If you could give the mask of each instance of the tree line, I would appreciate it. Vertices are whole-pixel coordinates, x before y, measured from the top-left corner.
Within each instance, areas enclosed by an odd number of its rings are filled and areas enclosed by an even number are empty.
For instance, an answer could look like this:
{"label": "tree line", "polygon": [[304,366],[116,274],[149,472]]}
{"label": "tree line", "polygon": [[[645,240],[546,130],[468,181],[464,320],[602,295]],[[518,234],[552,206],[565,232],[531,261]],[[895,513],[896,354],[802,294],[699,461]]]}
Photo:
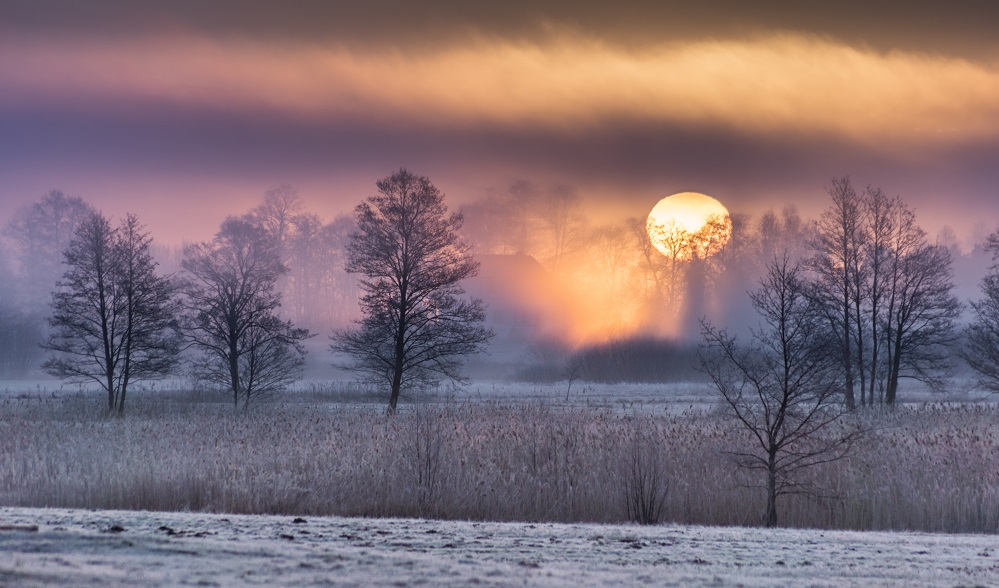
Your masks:
{"label": "tree line", "polygon": [[[178,274],[162,275],[154,258],[150,234],[135,215],[128,214],[117,224],[79,199],[54,191],[17,217],[13,230],[21,230],[29,245],[43,237],[45,246],[25,251],[46,261],[40,268],[41,280],[57,271],[50,258],[59,251],[63,269],[51,293],[49,329],[40,346],[50,353],[42,368],[65,381],[95,383],[107,394],[109,413],[123,414],[130,384],[136,381],[162,378],[177,371],[183,353],[188,373],[204,386],[228,392],[235,408],[280,390],[301,377],[305,353],[303,342],[314,334],[281,314],[284,293],[307,302],[335,270],[359,275],[361,317],[354,326],[333,330],[331,348],[354,359],[344,364],[388,385],[390,410],[394,411],[402,389],[431,383],[440,377],[460,380],[460,357],[481,350],[492,334],[483,326],[484,303],[465,297],[459,281],[476,274],[478,266],[458,233],[463,215],[448,212],[442,193],[426,178],[403,169],[377,183],[378,193],[356,207],[356,224],[337,221],[325,226],[313,215],[302,213],[296,191],[284,185],[267,193],[262,204],[243,216],[226,218],[212,240],[184,245]],[[310,256],[336,260],[341,267],[314,275],[295,266]],[[308,239],[317,234],[345,239],[343,246],[330,245],[330,239]],[[342,236],[348,225],[356,229]]]}
{"label": "tree line", "polygon": [[[905,202],[874,187],[856,191],[847,177],[834,180],[828,189],[831,204],[816,222],[804,221],[792,207],[762,215],[755,223],[740,214],[710,225],[702,235],[674,234],[674,255],[662,255],[652,247],[647,222],[631,221],[617,226],[589,227],[582,216],[577,194],[563,186],[544,190],[526,182],[517,182],[506,192],[447,214],[442,195],[427,179],[401,172],[378,183],[379,200],[368,200],[353,215],[325,223],[305,209],[294,188],[284,185],[267,192],[259,205],[244,215],[226,219],[213,241],[186,245],[180,252],[176,275],[165,278],[177,300],[188,301],[176,314],[181,348],[216,355],[217,364],[203,359],[188,364],[201,380],[230,388],[235,400],[252,397],[260,385],[269,390],[298,374],[297,368],[272,382],[240,374],[238,357],[253,365],[299,366],[305,330],[295,324],[324,325],[338,333],[333,350],[363,360],[347,363],[370,374],[383,374],[396,399],[403,385],[388,354],[361,356],[373,347],[340,332],[376,331],[371,321],[378,307],[392,307],[391,318],[414,330],[391,346],[428,360],[409,372],[415,384],[421,371],[458,378],[456,354],[434,358],[440,340],[459,335],[443,317],[454,307],[476,325],[485,309],[461,297],[460,282],[478,271],[470,252],[534,252],[552,272],[585,274],[615,288],[641,288],[641,305],[676,312],[684,307],[696,326],[689,298],[705,300],[736,292],[714,319],[728,325],[749,314],[743,286],[765,272],[767,263],[786,253],[806,274],[804,280],[829,332],[834,334],[845,405],[894,404],[900,379],[910,377],[940,386],[959,332],[955,327],[961,308],[953,285],[953,245],[931,241]],[[55,192],[16,214],[5,230],[14,251],[4,257],[19,286],[3,292],[9,309],[47,299],[53,283],[61,281],[55,300],[68,309],[72,301],[66,294],[80,278],[63,274],[62,255],[85,241],[77,230],[101,215],[80,199]],[[410,219],[388,195],[423,193],[434,204],[438,233],[452,240],[436,239],[437,253],[455,264],[415,285],[407,275],[423,266],[379,267],[369,259],[388,247],[380,225]],[[979,326],[969,331],[978,341],[963,354],[971,365],[987,370],[988,341],[989,291],[984,300],[973,304]],[[253,306],[259,319],[246,326],[234,318],[211,320],[209,299],[226,297],[224,303],[242,312]],[[104,366],[116,366],[115,353],[135,343],[121,338],[120,323],[107,319]],[[120,231],[105,218],[107,243],[99,244],[121,258]],[[134,217],[126,217],[143,242],[141,254],[153,265],[151,239]],[[52,330],[45,345],[52,351],[68,350],[67,338]],[[229,333],[214,343],[199,334],[225,323]],[[471,331],[467,344],[476,351],[486,339]],[[121,394],[105,373],[101,379],[110,397]],[[128,296],[109,292],[108,313]],[[10,317],[3,332],[16,332],[19,322]],[[236,296],[232,284],[241,284],[240,295],[253,296],[251,303]],[[411,290],[429,283],[434,297]],[[411,238],[409,228],[394,233],[396,240]],[[135,375],[132,368],[119,378],[127,384]],[[50,358],[46,366],[54,372],[60,363]],[[418,342],[429,341],[429,348],[416,352]],[[392,300],[384,299],[384,292],[399,290]],[[730,236],[724,246],[718,236],[723,232]],[[128,280],[113,275],[115,286]],[[590,264],[580,271],[579,258]],[[64,364],[58,374],[69,375]]]}

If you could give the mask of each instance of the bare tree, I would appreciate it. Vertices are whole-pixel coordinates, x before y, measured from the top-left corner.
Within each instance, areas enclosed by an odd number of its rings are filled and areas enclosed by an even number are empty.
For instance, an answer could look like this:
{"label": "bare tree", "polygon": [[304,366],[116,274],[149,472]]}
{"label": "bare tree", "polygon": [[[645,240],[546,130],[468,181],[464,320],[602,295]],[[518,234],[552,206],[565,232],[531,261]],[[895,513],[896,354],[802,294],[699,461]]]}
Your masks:
{"label": "bare tree", "polygon": [[357,229],[347,246],[347,271],[363,276],[360,280],[362,318],[357,321],[357,328],[333,331],[331,351],[350,355],[356,362],[349,366],[383,381],[390,387],[389,411],[395,411],[401,391],[411,386],[436,381],[440,377],[459,380],[460,357],[481,351],[493,334],[481,324],[485,318],[484,304],[479,299],[465,300],[460,282],[477,274],[478,266],[469,253],[469,247],[458,235],[464,217],[459,213],[449,214],[441,192],[425,177],[401,170],[377,183],[378,193],[356,207]]}
{"label": "bare tree", "polygon": [[299,322],[314,317],[322,291],[321,284],[323,274],[319,265],[322,248],[321,234],[323,223],[316,214],[304,213],[295,216],[292,220],[294,230],[285,247],[285,256],[291,277],[284,291],[286,301],[290,303],[292,317]]}
{"label": "bare tree", "polygon": [[857,315],[857,322],[867,321],[869,346],[866,358],[861,355],[862,345],[858,347],[858,368],[862,376],[866,373],[866,390],[863,376],[860,389],[860,405],[875,405],[875,393],[880,382],[883,387],[885,376],[884,361],[886,342],[882,328],[886,323],[887,308],[892,282],[893,237],[900,221],[909,214],[899,197],[890,198],[879,188],[868,187],[864,194],[864,205],[868,229],[867,240],[863,248],[863,260],[867,267],[865,274],[868,281],[864,284],[866,311]]}
{"label": "bare tree", "polygon": [[819,222],[812,246],[815,253],[809,264],[816,277],[812,291],[837,338],[846,387],[847,403],[852,406],[854,386],[859,385],[860,405],[880,403],[895,404],[900,377],[912,377],[933,385],[941,384],[939,376],[948,365],[946,347],[953,337],[953,326],[961,307],[953,294],[952,259],[948,247],[928,243],[925,232],[916,224],[914,211],[906,206],[899,197],[890,198],[879,188],[869,187],[859,194],[850,185],[849,178],[835,179],[829,192],[834,203]]}
{"label": "bare tree", "polygon": [[973,311],[973,319],[967,330],[967,345],[962,354],[965,360],[978,374],[978,381],[980,386],[995,393],[999,393],[999,230],[988,236],[985,246],[986,251],[992,255],[993,263],[980,285],[982,298],[971,303]]}
{"label": "bare tree", "polygon": [[4,233],[11,238],[14,249],[19,290],[18,294],[21,304],[31,307],[44,305],[53,285],[62,274],[63,255],[75,237],[76,228],[95,211],[79,197],[69,196],[58,190],[53,190],[38,201],[17,211],[6,226]]}
{"label": "bare tree", "polygon": [[162,378],[175,366],[180,346],[177,319],[178,306],[174,298],[174,288],[169,279],[155,275],[156,264],[150,252],[151,238],[134,215],[129,215],[114,229],[106,217],[93,212],[79,226],[64,256],[68,267],[52,298],[53,315],[50,320],[53,331],[43,347],[55,353],[43,366],[50,374],[73,381],[94,381],[101,385],[108,397],[108,410],[123,414],[128,387],[131,381]]}
{"label": "bare tree", "polygon": [[628,230],[637,243],[640,256],[637,271],[644,286],[644,299],[660,302],[664,299],[667,291],[663,276],[665,272],[665,258],[655,247],[650,237],[648,229],[648,221],[632,218],[627,221]]}
{"label": "bare tree", "polygon": [[[668,308],[678,308],[681,302],[681,297],[684,290],[684,271],[691,260],[695,256],[696,248],[693,235],[683,227],[673,220],[666,224],[658,223],[650,217],[647,221],[645,228],[647,237],[649,241],[646,258],[651,267],[665,259],[666,284],[664,289],[665,299]],[[657,249],[665,258],[660,258],[656,253]]]}
{"label": "bare tree", "polygon": [[544,264],[552,273],[558,274],[566,272],[566,263],[579,246],[584,235],[585,219],[581,210],[582,202],[577,193],[569,186],[559,185],[551,188],[539,200],[537,208],[543,232],[547,237],[548,249],[542,260]]}
{"label": "bare tree", "polygon": [[297,189],[287,184],[282,184],[267,191],[261,203],[247,214],[245,219],[265,229],[278,243],[279,252],[283,257],[285,253],[284,249],[293,234],[295,218],[302,213],[304,207],[299,197]]}
{"label": "bare tree", "polygon": [[242,398],[245,409],[256,397],[279,391],[300,377],[305,353],[302,342],[310,333],[278,317],[282,297],[276,289],[277,279],[287,271],[280,258],[276,242],[262,229],[245,220],[229,218],[222,225],[214,241],[186,246],[182,266],[189,276],[184,287],[186,309],[185,332],[189,343],[201,353],[193,365],[195,376],[207,383],[228,390],[232,395],[235,408]]}
{"label": "bare tree", "polygon": [[804,257],[806,253],[804,246],[807,242],[806,227],[794,205],[786,205],[781,210],[779,215],[772,210],[766,212],[756,221],[757,244],[759,251],[760,266],[765,265],[768,261],[781,256],[786,252],[793,261]]}
{"label": "bare tree", "polygon": [[540,257],[538,237],[546,228],[539,215],[542,211],[543,192],[534,184],[522,179],[512,183],[505,192],[490,190],[480,199],[462,206],[461,212],[465,220],[462,226],[462,235],[465,241],[473,245],[477,252],[499,254],[522,254]]}
{"label": "bare tree", "polygon": [[938,374],[948,367],[948,346],[955,338],[954,324],[961,312],[961,305],[954,293],[952,258],[946,246],[927,243],[924,231],[907,220],[898,224],[891,254],[885,321],[882,327],[886,341],[887,380],[885,386],[885,403],[892,406],[896,400],[900,377],[910,377],[938,387],[942,384]]}
{"label": "bare tree", "polygon": [[861,196],[854,189],[848,177],[833,179],[827,191],[832,199],[832,205],[822,215],[815,228],[815,235],[811,245],[816,254],[810,261],[810,267],[817,276],[818,284],[813,293],[823,299],[824,304],[820,307],[837,336],[839,357],[845,385],[844,393],[847,406],[852,410],[855,405],[855,362],[854,349],[858,340],[862,340],[858,320],[863,289],[858,286],[863,280],[861,273],[862,247],[866,240],[863,215],[864,211]]}
{"label": "bare tree", "polygon": [[704,322],[701,364],[736,420],[752,436],[752,446],[734,454],[742,467],[761,470],[766,474],[767,507],[764,522],[769,527],[778,523],[777,499],[782,495],[815,491],[797,477],[804,469],[841,458],[850,447],[854,435],[849,429],[835,426],[848,409],[839,402],[842,386],[839,366],[833,351],[838,345],[816,308],[816,301],[808,294],[800,266],[791,263],[786,256],[770,263],[758,289],[749,295],[761,321],[760,326],[752,331],[750,342],[744,346],[725,332]]}

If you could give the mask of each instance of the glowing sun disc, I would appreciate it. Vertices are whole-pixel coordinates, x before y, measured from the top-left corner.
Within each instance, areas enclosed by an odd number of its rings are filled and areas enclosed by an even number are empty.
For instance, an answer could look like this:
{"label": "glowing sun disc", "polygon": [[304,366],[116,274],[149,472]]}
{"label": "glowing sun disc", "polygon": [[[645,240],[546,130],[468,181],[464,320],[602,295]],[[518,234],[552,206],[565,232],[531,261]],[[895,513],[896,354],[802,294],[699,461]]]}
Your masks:
{"label": "glowing sun disc", "polygon": [[694,192],[684,192],[665,197],[657,203],[648,216],[647,227],[651,243],[664,255],[681,259],[688,259],[696,255],[703,258],[711,255],[727,243],[731,233],[731,223],[728,210],[717,200],[709,196]]}

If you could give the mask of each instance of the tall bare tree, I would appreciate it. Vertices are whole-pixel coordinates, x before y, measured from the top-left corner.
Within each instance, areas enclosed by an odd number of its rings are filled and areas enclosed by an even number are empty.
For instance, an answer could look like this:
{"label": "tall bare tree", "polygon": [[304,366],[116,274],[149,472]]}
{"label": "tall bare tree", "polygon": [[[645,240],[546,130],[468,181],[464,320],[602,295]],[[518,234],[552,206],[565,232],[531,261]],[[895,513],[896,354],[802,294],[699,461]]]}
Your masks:
{"label": "tall bare tree", "polygon": [[332,352],[349,354],[356,362],[349,366],[389,385],[389,411],[394,412],[403,389],[445,378],[459,380],[460,357],[481,351],[492,335],[482,324],[485,316],[484,304],[478,299],[466,300],[459,282],[475,275],[479,270],[459,232],[464,217],[459,213],[448,213],[443,194],[425,177],[402,169],[377,183],[378,193],[356,207],[357,229],[347,246],[347,271],[360,274],[362,318],[357,323],[357,328],[334,331],[331,346]]}
{"label": "tall bare tree", "polygon": [[810,296],[800,267],[785,256],[770,263],[758,289],[750,295],[761,321],[747,345],[708,324],[703,325],[702,366],[721,395],[731,414],[750,435],[753,445],[735,453],[740,466],[765,472],[767,503],[764,523],[774,527],[778,521],[777,499],[782,495],[814,491],[797,476],[804,470],[843,457],[856,434],[849,428],[836,426],[847,410],[840,400],[841,370],[833,351],[839,345],[816,307],[817,301]]}
{"label": "tall bare tree", "polygon": [[65,262],[68,267],[52,298],[51,335],[43,347],[55,354],[43,366],[50,374],[72,381],[92,381],[101,385],[108,397],[108,410],[123,414],[129,384],[134,381],[160,378],[168,374],[175,365],[180,347],[177,318],[178,305],[174,297],[174,287],[169,280],[156,274],[156,264],[150,252],[151,238],[134,215],[128,215],[116,229],[101,213],[91,213],[77,228],[75,236],[65,253]]}
{"label": "tall bare tree", "polygon": [[999,230],[987,236],[985,250],[992,255],[993,263],[980,285],[982,298],[972,302],[973,319],[967,330],[967,345],[962,354],[970,366],[977,372],[979,385],[985,389],[999,394]]}
{"label": "tall bare tree", "polygon": [[229,390],[235,408],[242,398],[245,409],[256,397],[279,391],[299,378],[303,367],[305,350],[301,343],[310,333],[277,316],[282,300],[275,283],[287,270],[280,258],[276,241],[261,228],[245,220],[230,217],[224,222],[213,241],[186,246],[182,266],[189,276],[184,287],[186,312],[185,333],[189,343],[201,353],[193,365],[194,373],[201,381]]}
{"label": "tall bare tree", "polygon": [[915,225],[911,211],[902,207],[899,212],[903,219],[897,224],[891,250],[889,277],[885,318],[882,328],[886,341],[887,376],[885,386],[885,404],[892,405],[896,402],[899,380],[903,377],[910,377],[934,386],[942,385],[939,375],[948,365],[948,346],[955,338],[955,323],[961,312],[961,305],[954,293],[952,258],[947,246],[928,243],[923,230]]}
{"label": "tall bare tree", "polygon": [[852,410],[855,406],[855,360],[854,351],[860,327],[857,321],[863,291],[859,286],[863,279],[861,275],[862,247],[866,239],[863,215],[864,211],[861,195],[856,192],[847,176],[833,180],[827,191],[832,200],[832,205],[822,215],[816,226],[812,247],[816,254],[811,260],[810,267],[817,276],[817,286],[812,293],[825,301],[820,307],[837,336],[839,357],[844,380],[844,393],[847,406]]}
{"label": "tall bare tree", "polygon": [[907,212],[900,198],[890,198],[879,188],[868,187],[864,194],[867,228],[867,239],[863,249],[863,259],[866,266],[865,276],[868,281],[864,284],[866,312],[860,312],[857,316],[858,323],[864,321],[869,325],[868,332],[869,347],[866,358],[861,355],[862,345],[858,347],[858,368],[862,375],[866,373],[866,392],[863,377],[860,389],[860,405],[874,404],[879,383],[883,384],[886,377],[883,365],[886,345],[883,329],[886,323],[887,308],[892,282],[893,236],[900,220],[906,217]]}

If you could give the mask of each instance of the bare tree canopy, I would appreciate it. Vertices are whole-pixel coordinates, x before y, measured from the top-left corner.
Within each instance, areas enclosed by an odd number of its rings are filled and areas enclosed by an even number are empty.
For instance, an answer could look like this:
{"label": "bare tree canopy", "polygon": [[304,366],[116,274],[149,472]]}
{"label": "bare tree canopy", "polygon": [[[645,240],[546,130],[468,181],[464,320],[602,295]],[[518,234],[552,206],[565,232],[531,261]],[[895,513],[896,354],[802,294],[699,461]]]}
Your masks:
{"label": "bare tree canopy", "polygon": [[128,386],[132,381],[164,377],[175,366],[180,346],[177,319],[178,305],[174,297],[174,287],[168,279],[156,275],[151,250],[151,238],[134,215],[128,215],[117,228],[112,227],[107,218],[95,211],[78,224],[74,238],[65,253],[65,262],[68,267],[52,298],[53,315],[50,320],[53,331],[43,347],[55,353],[42,367],[52,375],[73,381],[94,381],[101,385],[108,395],[108,410],[123,414]]}
{"label": "bare tree canopy", "polygon": [[277,240],[281,255],[291,235],[292,227],[296,217],[303,213],[304,207],[298,194],[298,190],[289,184],[282,184],[267,191],[264,196],[263,201],[246,215],[247,220],[265,229],[271,236]]}
{"label": "bare tree canopy", "polygon": [[802,470],[842,457],[849,448],[853,435],[848,429],[834,426],[848,409],[840,401],[842,386],[836,353],[837,343],[817,309],[815,299],[808,295],[801,267],[785,257],[769,264],[757,290],[749,295],[762,323],[753,331],[749,343],[744,345],[723,331],[704,323],[701,363],[733,416],[751,436],[753,444],[735,455],[742,467],[761,470],[766,473],[767,506],[764,521],[767,526],[775,526],[778,520],[777,500],[780,495],[811,491],[797,476]]}
{"label": "bare tree canopy", "polygon": [[31,307],[41,304],[47,299],[53,285],[62,273],[63,256],[76,234],[77,227],[96,211],[79,197],[69,196],[58,190],[52,190],[38,201],[17,211],[6,226],[4,233],[12,239],[16,264],[18,295],[21,304]]}
{"label": "bare tree canopy", "polygon": [[304,364],[304,349],[300,342],[310,336],[308,332],[277,316],[282,299],[276,288],[277,279],[287,271],[281,261],[276,242],[262,229],[245,220],[230,217],[223,224],[212,242],[191,245],[185,248],[182,266],[188,275],[184,288],[186,310],[185,331],[189,344],[201,353],[193,364],[194,374],[200,381],[231,391],[234,407],[243,399],[245,408],[257,397],[280,390],[299,378]]}
{"label": "bare tree canopy", "polygon": [[390,385],[389,408],[394,412],[402,390],[436,381],[441,377],[459,380],[460,357],[481,351],[493,334],[481,324],[485,317],[484,303],[479,299],[466,300],[460,282],[477,274],[479,264],[471,258],[468,245],[458,236],[464,217],[459,213],[448,213],[443,194],[426,178],[403,169],[377,183],[378,193],[356,207],[357,227],[347,246],[347,271],[364,276],[360,279],[362,316],[355,329],[336,330],[332,337],[331,351],[350,355],[356,362],[350,366]]}
{"label": "bare tree canopy", "polygon": [[828,190],[833,202],[816,225],[809,265],[814,277],[812,295],[823,303],[818,307],[836,336],[847,405],[852,407],[856,401],[855,393],[859,388],[859,405],[895,404],[900,378],[911,377],[935,386],[941,383],[940,375],[949,365],[946,347],[954,338],[954,323],[960,313],[960,305],[953,293],[953,260],[947,247],[929,243],[923,230],[916,222],[915,213],[898,197],[889,197],[879,188],[869,186],[861,192],[856,191],[847,177],[835,179]]}
{"label": "bare tree canopy", "polygon": [[240,218],[261,229],[273,240],[281,261],[288,270],[277,279],[276,288],[282,295],[282,313],[298,324],[307,325],[313,330],[319,327],[341,327],[357,315],[346,310],[353,304],[356,293],[353,277],[344,271],[343,251],[353,221],[344,215],[326,223],[317,215],[307,211],[294,186],[282,184],[267,191],[259,204]]}

